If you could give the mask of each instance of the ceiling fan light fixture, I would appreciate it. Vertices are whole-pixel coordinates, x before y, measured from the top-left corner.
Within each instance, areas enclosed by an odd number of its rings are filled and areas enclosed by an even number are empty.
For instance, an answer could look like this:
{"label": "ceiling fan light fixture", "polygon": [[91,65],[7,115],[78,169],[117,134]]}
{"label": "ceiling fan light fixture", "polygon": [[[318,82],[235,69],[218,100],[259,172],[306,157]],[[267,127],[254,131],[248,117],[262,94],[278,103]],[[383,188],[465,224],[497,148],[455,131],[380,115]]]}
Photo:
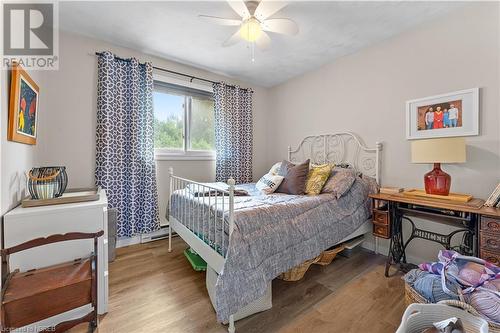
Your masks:
{"label": "ceiling fan light fixture", "polygon": [[233,34],[222,43],[222,47],[228,47],[234,45],[243,40],[247,42],[252,51],[252,62],[254,59],[254,51],[256,47],[261,50],[265,50],[269,48],[271,43],[271,39],[268,33],[274,33],[292,36],[297,34],[299,30],[297,23],[290,19],[286,18],[270,18],[287,5],[287,1],[265,0],[227,0],[229,5],[241,19],[228,18],[206,15],[198,15],[202,18],[213,23],[225,26],[236,26],[239,28]]}
{"label": "ceiling fan light fixture", "polygon": [[261,24],[256,18],[252,17],[243,22],[241,26],[240,31],[240,37],[249,42],[255,42],[260,36],[262,32],[262,29]]}

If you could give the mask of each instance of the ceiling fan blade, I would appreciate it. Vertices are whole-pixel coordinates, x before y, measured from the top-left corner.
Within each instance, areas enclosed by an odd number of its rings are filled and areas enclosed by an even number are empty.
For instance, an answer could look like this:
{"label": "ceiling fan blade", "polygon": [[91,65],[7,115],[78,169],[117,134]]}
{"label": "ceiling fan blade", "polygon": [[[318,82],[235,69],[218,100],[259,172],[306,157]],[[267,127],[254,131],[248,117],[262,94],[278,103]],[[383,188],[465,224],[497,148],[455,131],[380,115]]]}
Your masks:
{"label": "ceiling fan blade", "polygon": [[241,20],[224,18],[206,15],[199,15],[197,16],[209,22],[220,25],[229,26],[237,26],[241,25]]}
{"label": "ceiling fan blade", "polygon": [[281,34],[290,35],[295,35],[299,32],[299,28],[296,22],[292,20],[285,18],[278,18],[272,19],[265,20],[262,24],[263,31],[267,31]]}
{"label": "ceiling fan blade", "polygon": [[262,0],[259,4],[255,11],[254,15],[258,20],[262,21],[266,19],[274,14],[286,6],[288,3],[284,1],[270,1]]}
{"label": "ceiling fan blade", "polygon": [[233,34],[233,35],[223,42],[222,46],[225,47],[231,46],[237,43],[242,40],[241,39],[239,29]]}
{"label": "ceiling fan blade", "polygon": [[242,0],[238,0],[236,1],[227,1],[228,3],[235,12],[244,19],[246,19],[250,17],[250,14],[248,9],[244,1]]}
{"label": "ceiling fan blade", "polygon": [[262,50],[265,50],[269,48],[271,43],[271,39],[269,35],[266,32],[262,31],[259,37],[255,42],[258,48]]}

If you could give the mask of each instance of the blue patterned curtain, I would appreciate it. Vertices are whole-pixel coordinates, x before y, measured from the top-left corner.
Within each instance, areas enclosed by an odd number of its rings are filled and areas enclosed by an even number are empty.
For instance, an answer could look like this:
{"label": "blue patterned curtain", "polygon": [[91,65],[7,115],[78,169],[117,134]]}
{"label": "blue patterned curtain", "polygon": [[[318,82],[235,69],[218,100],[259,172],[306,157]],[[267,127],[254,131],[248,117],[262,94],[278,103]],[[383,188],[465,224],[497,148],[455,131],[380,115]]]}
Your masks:
{"label": "blue patterned curtain", "polygon": [[252,148],[253,144],[252,107],[252,90],[227,85],[222,82],[213,84],[214,99],[215,103],[215,136],[216,158],[216,181],[226,182],[230,178],[234,178],[237,183],[248,183],[252,182]]}
{"label": "blue patterned curtain", "polygon": [[129,237],[158,230],[159,226],[158,204],[154,158],[153,109],[153,86],[152,67],[150,63],[141,64],[134,58],[127,60],[118,59],[109,52],[103,52],[98,59],[98,86],[97,109],[96,148],[96,185],[106,189],[110,208],[118,208],[118,223],[117,230],[118,236],[124,236]]}

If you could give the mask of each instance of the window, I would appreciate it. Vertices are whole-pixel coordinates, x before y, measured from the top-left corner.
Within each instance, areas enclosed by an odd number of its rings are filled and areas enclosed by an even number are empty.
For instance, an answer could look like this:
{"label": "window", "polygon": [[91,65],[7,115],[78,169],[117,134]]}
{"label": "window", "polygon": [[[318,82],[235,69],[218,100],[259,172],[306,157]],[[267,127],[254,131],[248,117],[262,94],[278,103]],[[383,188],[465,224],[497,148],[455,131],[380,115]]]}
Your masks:
{"label": "window", "polygon": [[155,153],[158,158],[164,157],[196,158],[213,158],[215,147],[214,112],[214,105],[212,93],[204,91],[158,81],[155,81],[154,86],[153,100],[154,106],[154,125],[155,135],[154,139]]}

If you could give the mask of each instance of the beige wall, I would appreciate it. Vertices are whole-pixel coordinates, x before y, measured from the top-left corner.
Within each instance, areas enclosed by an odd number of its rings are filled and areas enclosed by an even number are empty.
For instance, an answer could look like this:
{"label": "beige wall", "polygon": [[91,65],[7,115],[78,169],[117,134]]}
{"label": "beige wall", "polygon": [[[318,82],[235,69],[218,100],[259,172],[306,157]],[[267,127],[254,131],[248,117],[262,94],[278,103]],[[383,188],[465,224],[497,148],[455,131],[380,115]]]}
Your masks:
{"label": "beige wall", "polygon": [[[97,58],[93,55],[97,51],[109,50],[124,58],[135,57],[142,61],[152,61],[155,66],[182,72],[213,80],[220,80],[254,89],[254,176],[259,177],[267,169],[265,152],[266,134],[266,90],[245,83],[188,66],[143,54],[137,51],[120,47],[101,41],[62,32],[60,36],[60,59],[59,70],[44,73],[45,89],[43,93],[45,99],[39,123],[39,143],[36,156],[37,162],[42,165],[66,165],[70,187],[88,187],[94,185],[95,155],[95,132],[96,116]],[[157,161],[158,188],[160,205],[160,215],[164,216],[168,197],[168,167],[173,166],[176,174],[202,181],[209,181],[215,179],[214,161]]]}
{"label": "beige wall", "polygon": [[[0,107],[1,111],[0,130],[1,135],[0,146],[0,172],[1,176],[0,185],[0,216],[18,204],[22,197],[24,197],[26,192],[26,178],[25,174],[34,164],[36,146],[7,141],[7,132],[10,86],[10,72],[3,70],[0,72],[1,78],[0,85],[1,89],[0,98]],[[39,71],[29,71],[28,73],[38,85],[40,89],[40,93],[43,94],[44,87],[42,81],[43,77],[43,73]],[[39,99],[39,108],[44,108],[44,99]]]}
{"label": "beige wall", "polygon": [[[349,130],[359,134],[372,147],[376,141],[383,141],[382,185],[411,187],[422,187],[422,177],[431,165],[410,164],[410,142],[405,139],[405,101],[412,99],[480,86],[480,136],[467,137],[467,163],[458,165],[445,165],[444,169],[452,175],[453,180],[452,191],[469,193],[482,198],[487,197],[500,180],[499,53],[499,3],[484,3],[470,5],[436,21],[427,24],[349,56],[344,57],[317,70],[291,80],[270,90],[269,96],[270,124],[268,138],[274,144],[267,146],[268,165],[286,157],[286,146],[298,144],[301,138],[307,135]],[[431,249],[422,255],[430,259],[435,255],[435,250]],[[420,242],[415,242],[419,249],[429,247]],[[420,255],[414,247],[409,251],[416,256]],[[439,227],[440,232],[448,229]]]}
{"label": "beige wall", "polygon": [[[27,192],[26,185],[26,172],[34,166],[36,146],[22,144],[15,142],[7,141],[7,130],[9,106],[10,82],[10,72],[1,69],[0,74],[0,132],[1,136],[0,143],[0,221],[5,213],[17,205]],[[37,84],[42,94],[44,88],[42,78],[42,72],[38,71],[28,71],[28,73]],[[39,108],[43,107],[44,100],[40,97],[39,104]],[[0,239],[3,239],[3,228],[0,227]],[[0,267],[0,275],[2,273]],[[0,280],[0,288],[2,286]]]}

